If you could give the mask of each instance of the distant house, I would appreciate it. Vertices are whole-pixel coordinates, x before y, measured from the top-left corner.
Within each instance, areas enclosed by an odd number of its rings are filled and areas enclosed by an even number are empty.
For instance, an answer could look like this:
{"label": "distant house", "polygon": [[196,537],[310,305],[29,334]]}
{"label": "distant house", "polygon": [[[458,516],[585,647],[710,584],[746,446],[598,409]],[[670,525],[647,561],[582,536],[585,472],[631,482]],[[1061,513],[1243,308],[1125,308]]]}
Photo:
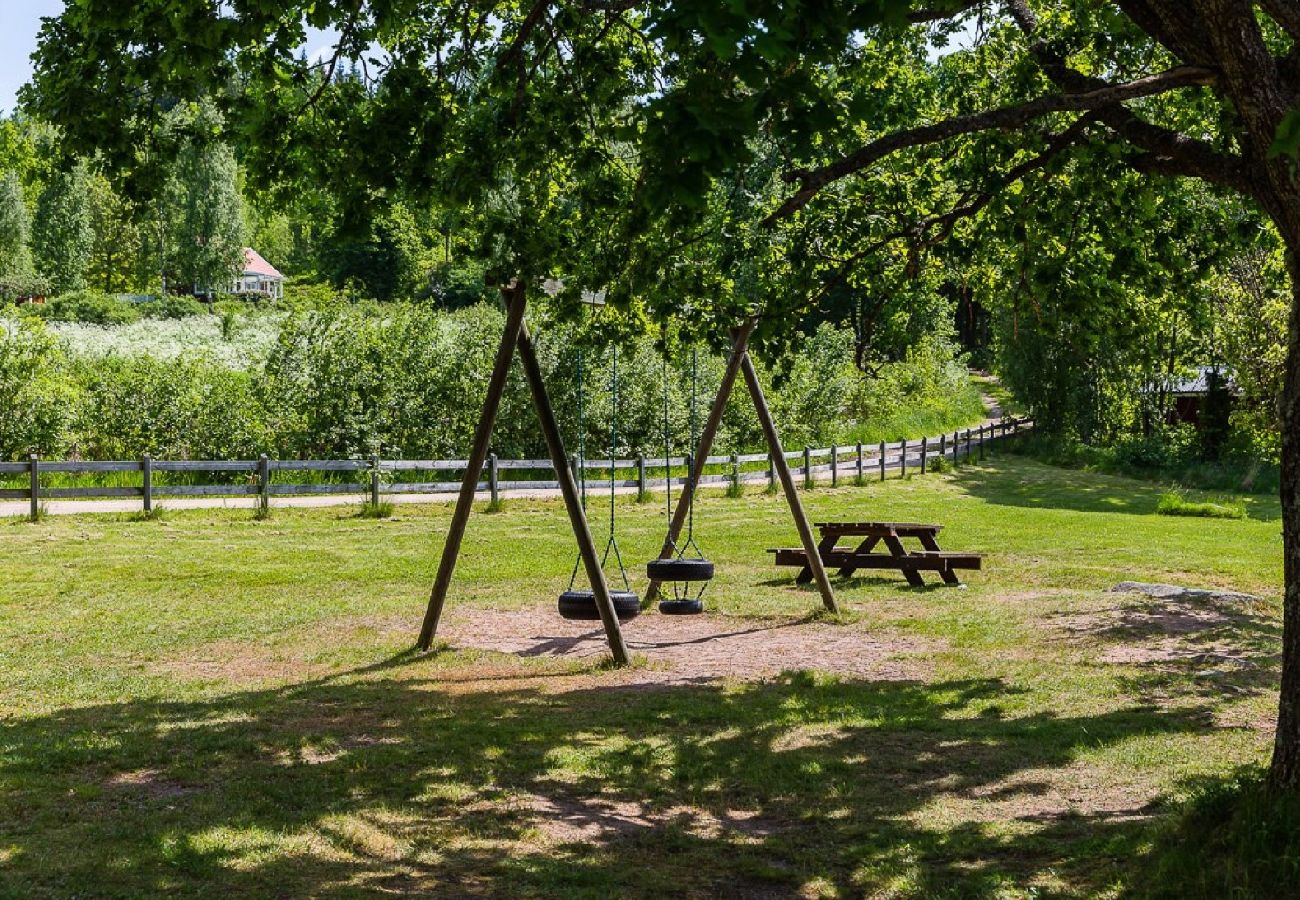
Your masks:
{"label": "distant house", "polygon": [[1239,390],[1231,373],[1214,366],[1197,366],[1191,376],[1173,378],[1167,387],[1169,396],[1173,401],[1168,417],[1170,424],[1184,423],[1199,426],[1206,412],[1207,402],[1213,402],[1210,395],[1216,392],[1222,394],[1229,406]]}
{"label": "distant house", "polygon": [[234,283],[231,293],[238,295],[254,295],[275,300],[282,299],[284,276],[252,248],[244,248],[244,264],[242,274]]}

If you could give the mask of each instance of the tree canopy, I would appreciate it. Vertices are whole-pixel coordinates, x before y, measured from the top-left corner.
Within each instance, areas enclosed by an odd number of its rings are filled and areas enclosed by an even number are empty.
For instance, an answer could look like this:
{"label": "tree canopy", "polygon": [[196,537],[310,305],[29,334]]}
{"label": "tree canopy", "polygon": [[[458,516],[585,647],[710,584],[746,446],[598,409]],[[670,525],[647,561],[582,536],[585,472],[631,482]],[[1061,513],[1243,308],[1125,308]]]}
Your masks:
{"label": "tree canopy", "polygon": [[[242,0],[222,5],[200,0],[76,0],[43,28],[29,107],[63,128],[72,148],[97,153],[149,191],[151,170],[140,163],[162,104],[203,97],[217,103],[251,173],[268,187],[333,184],[345,210],[392,202],[468,217],[491,280],[567,278],[557,309],[577,309],[578,288],[604,286],[631,326],[674,318],[714,335],[741,316],[763,310],[760,341],[782,341],[809,311],[851,317],[859,328],[908,325],[897,303],[925,277],[948,290],[975,294],[989,281],[1015,285],[1005,314],[1053,340],[1025,345],[1021,359],[1041,350],[1042,363],[1122,343],[1133,320],[1156,322],[1187,295],[1192,271],[1217,264],[1226,250],[1283,248],[1293,293],[1300,281],[1300,185],[1291,153],[1300,143],[1300,4],[1293,0],[999,0],[746,0],[725,5],[599,0],[468,3],[461,0]],[[1283,486],[1288,607],[1283,694],[1273,778],[1300,789],[1300,335],[1293,326],[1283,404]],[[334,52],[315,60],[300,56],[309,28],[337,30]]]}

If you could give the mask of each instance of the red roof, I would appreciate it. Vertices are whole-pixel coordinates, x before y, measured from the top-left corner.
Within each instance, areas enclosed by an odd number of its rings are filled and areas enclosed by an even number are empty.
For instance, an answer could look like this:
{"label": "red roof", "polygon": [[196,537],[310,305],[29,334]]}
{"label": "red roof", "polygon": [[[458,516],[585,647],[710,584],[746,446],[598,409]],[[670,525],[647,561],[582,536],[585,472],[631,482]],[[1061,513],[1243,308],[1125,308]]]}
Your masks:
{"label": "red roof", "polygon": [[244,248],[244,275],[254,275],[279,278],[283,278],[282,274],[256,251],[251,248]]}

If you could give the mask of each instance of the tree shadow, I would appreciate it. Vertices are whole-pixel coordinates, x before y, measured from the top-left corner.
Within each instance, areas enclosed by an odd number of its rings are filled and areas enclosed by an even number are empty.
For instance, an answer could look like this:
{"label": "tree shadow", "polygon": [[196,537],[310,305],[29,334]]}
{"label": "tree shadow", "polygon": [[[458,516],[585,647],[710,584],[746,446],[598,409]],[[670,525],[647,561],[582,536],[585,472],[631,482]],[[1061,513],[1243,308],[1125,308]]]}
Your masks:
{"label": "tree shadow", "polygon": [[1052,467],[1021,457],[990,462],[982,465],[958,468],[952,476],[955,482],[972,495],[993,504],[1019,507],[1144,515],[1154,514],[1160,495],[1168,489],[1161,486],[1093,472]]}
{"label": "tree shadow", "polygon": [[[915,895],[989,896],[1052,873],[1085,891],[1123,878],[1115,860],[1140,851],[1149,824],[1143,811],[1086,810],[1072,814],[1032,773],[1070,765],[1082,755],[1141,736],[1205,731],[1199,710],[1117,709],[1095,715],[1007,714],[999,702],[1015,692],[996,677],[933,683],[842,681],[792,673],[766,683],[659,685],[653,690],[599,681],[569,692],[443,679],[430,658],[401,654],[361,669],[282,688],[245,691],[188,703],[152,698],[62,710],[0,724],[0,894],[203,894],[340,896],[384,892],[493,896],[789,895],[817,881],[859,895],[898,885]],[[999,828],[976,820],[950,825],[929,810],[991,798],[1021,827]]]}

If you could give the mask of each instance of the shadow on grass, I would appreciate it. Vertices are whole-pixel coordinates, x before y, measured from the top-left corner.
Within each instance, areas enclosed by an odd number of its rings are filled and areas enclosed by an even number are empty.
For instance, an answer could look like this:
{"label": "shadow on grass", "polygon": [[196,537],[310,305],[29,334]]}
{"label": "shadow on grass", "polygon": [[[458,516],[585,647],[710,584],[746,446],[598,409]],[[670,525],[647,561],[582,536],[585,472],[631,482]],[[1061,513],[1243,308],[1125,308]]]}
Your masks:
{"label": "shadow on grass", "polygon": [[[1020,507],[1145,515],[1154,515],[1161,495],[1170,489],[1168,485],[1090,471],[1049,466],[1024,456],[1004,455],[980,465],[962,467],[956,470],[955,481],[972,495],[994,504]],[[1281,518],[1278,501],[1260,496],[1250,496],[1247,505],[1247,518],[1256,521],[1277,521]]]}
{"label": "shadow on grass", "polygon": [[[1069,765],[1080,754],[1140,736],[1202,731],[1200,710],[1121,709],[1080,718],[1040,713],[1009,718],[997,702],[1012,691],[997,678],[932,683],[827,681],[799,673],[762,684],[635,687],[600,684],[557,694],[483,678],[477,687],[440,678],[441,658],[402,654],[359,671],[280,689],[247,691],[196,703],[145,699],[61,711],[0,724],[0,894],[339,896],[386,891],[501,896],[716,895],[787,896],[812,883],[855,895],[882,890],[916,896],[993,896],[1040,876],[1062,879],[1085,892],[1123,880],[1120,860],[1139,853],[1149,826],[1142,811],[1073,814],[1040,799],[1046,787],[1016,780],[1017,773]],[[926,808],[992,794],[1009,803],[1011,829],[967,820],[953,825]]]}

